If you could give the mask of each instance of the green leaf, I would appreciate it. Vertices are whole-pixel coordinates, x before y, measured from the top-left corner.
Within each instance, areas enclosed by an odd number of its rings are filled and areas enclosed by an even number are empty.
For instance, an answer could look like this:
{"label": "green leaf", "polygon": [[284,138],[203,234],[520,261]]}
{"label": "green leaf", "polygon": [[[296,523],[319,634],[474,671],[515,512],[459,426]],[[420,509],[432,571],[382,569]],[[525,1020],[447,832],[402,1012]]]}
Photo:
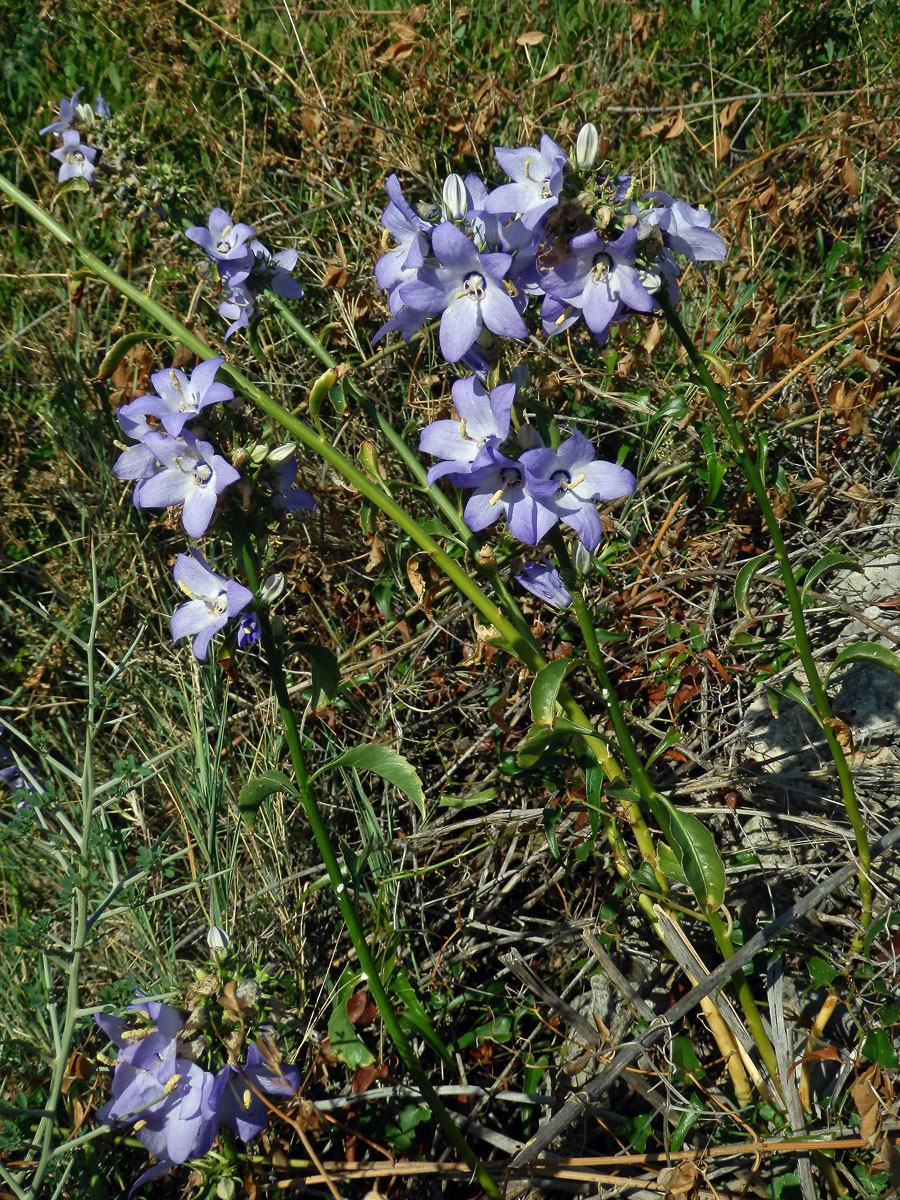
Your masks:
{"label": "green leaf", "polygon": [[896,1068],[900,1065],[900,1061],[889,1032],[883,1028],[869,1033],[862,1047],[862,1053],[864,1057],[880,1066],[888,1068]]}
{"label": "green leaf", "polygon": [[499,788],[491,786],[469,796],[464,797],[454,794],[444,793],[439,800],[440,806],[461,809],[482,805],[487,801],[495,799],[499,793]]}
{"label": "green leaf", "polygon": [[714,911],[720,907],[724,900],[726,882],[725,869],[711,832],[695,817],[682,812],[662,797],[670,816],[670,831],[683,873],[701,908],[705,911]]}
{"label": "green leaf", "polygon": [[416,806],[421,816],[425,817],[425,797],[419,776],[408,760],[390,747],[378,743],[354,747],[321,768],[317,775],[322,771],[347,766],[360,770],[370,771],[398,787]]}
{"label": "green leaf", "polygon": [[283,792],[296,797],[298,794],[293,783],[282,771],[271,770],[245,782],[238,795],[238,808],[242,818],[249,828],[253,829],[256,823],[258,810],[263,802],[270,796],[276,793]]}
{"label": "green leaf", "polygon": [[771,557],[771,551],[747,560],[739,569],[735,582],[734,590],[735,604],[739,610],[749,616],[753,615],[749,607],[749,594],[755,575]]}
{"label": "green leaf", "polygon": [[420,1001],[405,970],[398,966],[394,971],[389,981],[389,985],[403,1003],[403,1008],[399,1015],[400,1022],[424,1039],[449,1067],[452,1063],[452,1055],[434,1029],[427,1012]]}
{"label": "green leaf", "polygon": [[891,651],[877,643],[861,642],[844,648],[836,656],[825,677],[827,681],[835,671],[850,663],[859,662],[864,662],[886,668],[900,674],[900,658]]}
{"label": "green leaf", "polygon": [[533,724],[525,736],[516,753],[516,761],[519,766],[525,768],[533,766],[540,758],[544,751],[552,742],[560,740],[573,733],[585,736],[597,736],[592,729],[579,725],[565,717],[556,717],[552,728],[544,724]]}
{"label": "green leaf", "polygon": [[812,702],[796,679],[789,677],[776,686],[772,685],[766,689],[773,715],[779,716],[780,704],[772,704],[771,694],[789,699],[800,706],[821,726],[821,719]]}
{"label": "green leaf", "polygon": [[665,843],[660,843],[657,848],[657,860],[660,871],[668,878],[685,886],[689,886],[681,865],[681,858],[672,848]]}
{"label": "green leaf", "polygon": [[335,696],[340,686],[340,668],[337,660],[331,651],[321,645],[309,643],[301,643],[294,647],[310,664],[312,676],[311,703],[313,709],[318,710],[322,705],[323,700],[329,700]]}
{"label": "green leaf", "polygon": [[828,986],[840,972],[820,956],[812,955],[807,962],[807,967],[812,983],[817,986]]}
{"label": "green leaf", "polygon": [[336,1003],[328,1022],[328,1034],[332,1050],[338,1058],[354,1070],[369,1065],[375,1061],[375,1056],[356,1033],[347,1014],[348,989],[339,989]]}
{"label": "green leaf", "polygon": [[649,756],[646,763],[647,767],[651,766],[663,753],[673,746],[679,743],[683,740],[683,736],[682,731],[673,725],[667,731],[665,735]]}
{"label": "green leaf", "polygon": [[801,591],[801,600],[805,599],[807,589],[811,587],[822,575],[831,570],[841,568],[864,574],[863,570],[859,563],[849,556],[839,551],[831,551],[818,560],[808,571],[804,580]]}
{"label": "green leaf", "polygon": [[560,689],[567,675],[581,663],[579,659],[565,658],[552,661],[538,671],[531,688],[531,708],[534,724],[553,727],[558,695]]}

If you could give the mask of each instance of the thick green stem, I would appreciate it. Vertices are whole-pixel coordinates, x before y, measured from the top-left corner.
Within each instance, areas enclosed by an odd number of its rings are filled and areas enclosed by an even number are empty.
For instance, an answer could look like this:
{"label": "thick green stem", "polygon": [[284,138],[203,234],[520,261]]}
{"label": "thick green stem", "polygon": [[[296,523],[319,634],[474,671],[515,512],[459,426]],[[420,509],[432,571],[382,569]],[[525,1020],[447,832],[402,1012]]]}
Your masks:
{"label": "thick green stem", "polygon": [[725,392],[713,379],[703,359],[670,303],[662,294],[658,302],[687,352],[704,388],[707,392],[725,429],[744,475],[760,507],[779,566],[792,619],[798,656],[803,667],[816,711],[834,763],[846,812],[854,832],[860,868],[858,877],[861,901],[860,923],[865,928],[871,921],[873,895],[868,875],[871,855],[865,826],[856,796],[849,764],[832,726],[832,715],[826,689],[816,665],[806,628],[802,601],[778,522],[767,495],[763,477],[745,444],[741,429],[731,413]]}
{"label": "thick green stem", "polygon": [[[339,906],[344,923],[352,941],[370,993],[390,1038],[449,1141],[472,1170],[487,1195],[500,1200],[499,1190],[463,1137],[453,1119],[435,1091],[408,1041],[381,980],[378,966],[369,946],[358,912],[346,884],[323,817],[309,783],[299,730],[291,703],[278,647],[265,611],[259,613],[262,642],[278,704],[285,738],[292,761],[299,797]],[[246,536],[239,539],[241,561],[249,584],[258,593],[260,580],[255,556]]]}

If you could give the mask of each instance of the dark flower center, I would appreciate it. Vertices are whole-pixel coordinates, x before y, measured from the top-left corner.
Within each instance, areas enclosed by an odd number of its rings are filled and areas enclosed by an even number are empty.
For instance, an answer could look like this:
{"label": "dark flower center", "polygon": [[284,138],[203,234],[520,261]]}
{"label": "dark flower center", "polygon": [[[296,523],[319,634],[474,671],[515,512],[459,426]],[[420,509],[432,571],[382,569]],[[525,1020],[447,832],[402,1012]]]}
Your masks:
{"label": "dark flower center", "polygon": [[613,265],[612,259],[606,254],[601,252],[594,257],[590,274],[593,281],[598,282],[603,278],[608,275]]}

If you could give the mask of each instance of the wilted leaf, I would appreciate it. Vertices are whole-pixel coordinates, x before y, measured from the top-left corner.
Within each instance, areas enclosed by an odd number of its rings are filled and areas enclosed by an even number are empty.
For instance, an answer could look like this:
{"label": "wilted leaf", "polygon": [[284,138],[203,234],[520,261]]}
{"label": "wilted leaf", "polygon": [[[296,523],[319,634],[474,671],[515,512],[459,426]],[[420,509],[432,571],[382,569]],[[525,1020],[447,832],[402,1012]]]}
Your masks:
{"label": "wilted leaf", "polygon": [[375,60],[384,65],[393,65],[402,61],[407,58],[413,53],[414,43],[408,40],[401,40],[394,43]]}

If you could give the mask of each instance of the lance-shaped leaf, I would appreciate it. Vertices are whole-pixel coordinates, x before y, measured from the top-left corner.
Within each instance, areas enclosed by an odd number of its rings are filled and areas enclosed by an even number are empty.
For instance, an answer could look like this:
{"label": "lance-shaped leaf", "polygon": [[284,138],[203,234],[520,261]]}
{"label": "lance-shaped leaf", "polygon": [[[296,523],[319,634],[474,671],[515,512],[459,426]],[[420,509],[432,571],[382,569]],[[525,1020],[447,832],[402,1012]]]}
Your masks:
{"label": "lance-shaped leaf", "polygon": [[338,767],[352,767],[359,770],[368,770],[380,776],[400,789],[416,806],[423,818],[425,814],[425,799],[421,781],[416,771],[407,759],[391,748],[380,744],[372,744],[352,748],[321,768],[316,774]]}

